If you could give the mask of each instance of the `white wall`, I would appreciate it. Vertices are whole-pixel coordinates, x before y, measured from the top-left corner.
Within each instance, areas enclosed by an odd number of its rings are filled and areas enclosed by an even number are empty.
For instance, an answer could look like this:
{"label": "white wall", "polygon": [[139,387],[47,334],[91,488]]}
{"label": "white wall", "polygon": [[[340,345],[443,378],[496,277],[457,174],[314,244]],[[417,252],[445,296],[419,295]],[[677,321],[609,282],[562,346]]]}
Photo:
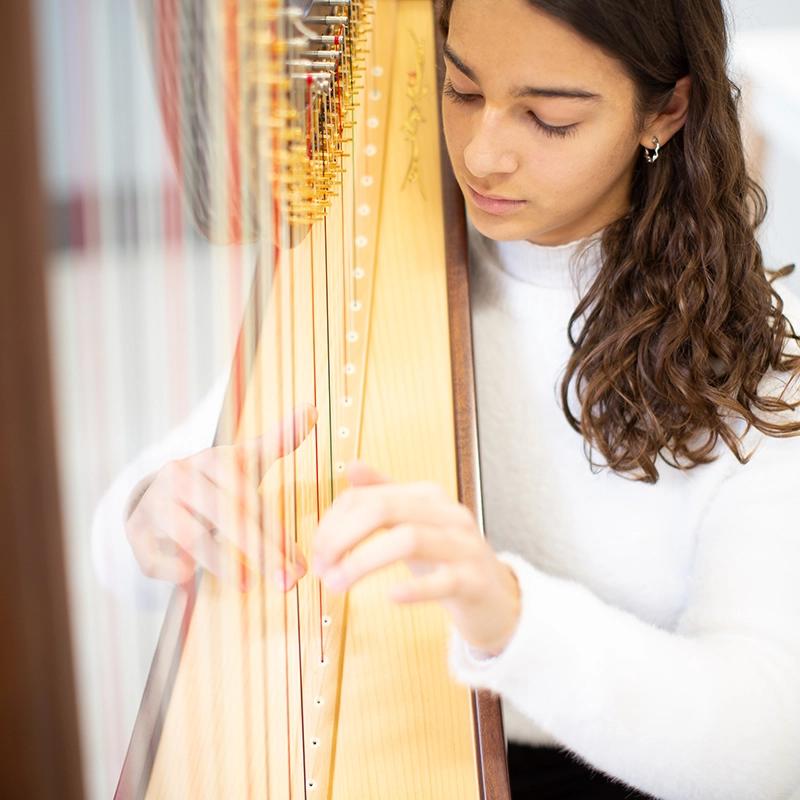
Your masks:
{"label": "white wall", "polygon": [[[797,79],[800,74],[800,23],[794,26],[744,29],[735,38],[734,62],[743,79],[749,102],[749,112],[765,143],[760,180],[767,193],[770,211],[760,237],[768,266],[777,267],[800,261],[800,152],[797,135],[800,125],[800,86]],[[785,283],[800,295],[800,272],[789,277]],[[794,17],[800,17],[800,2],[794,9]]]}
{"label": "white wall", "polygon": [[742,31],[769,28],[784,28],[788,26],[800,26],[800,2],[796,0],[727,0],[731,16],[736,28]]}

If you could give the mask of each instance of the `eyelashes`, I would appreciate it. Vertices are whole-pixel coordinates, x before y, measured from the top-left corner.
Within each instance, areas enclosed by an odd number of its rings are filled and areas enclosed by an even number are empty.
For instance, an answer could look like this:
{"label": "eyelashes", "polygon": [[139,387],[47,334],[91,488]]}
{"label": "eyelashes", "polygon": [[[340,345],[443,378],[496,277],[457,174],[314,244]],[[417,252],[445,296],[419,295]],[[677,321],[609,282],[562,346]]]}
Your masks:
{"label": "eyelashes", "polygon": [[464,103],[469,102],[478,98],[478,95],[461,93],[456,91],[449,80],[446,80],[443,87],[443,94],[455,103]]}
{"label": "eyelashes", "polygon": [[[578,123],[564,126],[554,126],[548,125],[539,119],[532,111],[528,111],[528,115],[540,131],[548,137],[554,137],[565,138],[574,133]],[[445,80],[443,88],[443,95],[453,102],[459,104],[466,104],[474,101],[480,99],[480,95],[461,93],[456,91],[449,80]]]}

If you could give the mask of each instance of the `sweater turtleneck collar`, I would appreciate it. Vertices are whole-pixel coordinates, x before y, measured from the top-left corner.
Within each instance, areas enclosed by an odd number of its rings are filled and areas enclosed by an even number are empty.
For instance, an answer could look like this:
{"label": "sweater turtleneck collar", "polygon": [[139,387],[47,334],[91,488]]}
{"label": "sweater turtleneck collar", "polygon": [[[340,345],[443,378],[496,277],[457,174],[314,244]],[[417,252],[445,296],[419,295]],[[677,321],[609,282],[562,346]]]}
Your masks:
{"label": "sweater turtleneck collar", "polygon": [[515,279],[534,286],[557,289],[577,289],[585,291],[600,268],[601,248],[601,232],[584,239],[558,246],[544,246],[525,241],[494,241],[483,236],[471,226],[470,232],[473,242],[485,255],[489,255],[499,268]]}

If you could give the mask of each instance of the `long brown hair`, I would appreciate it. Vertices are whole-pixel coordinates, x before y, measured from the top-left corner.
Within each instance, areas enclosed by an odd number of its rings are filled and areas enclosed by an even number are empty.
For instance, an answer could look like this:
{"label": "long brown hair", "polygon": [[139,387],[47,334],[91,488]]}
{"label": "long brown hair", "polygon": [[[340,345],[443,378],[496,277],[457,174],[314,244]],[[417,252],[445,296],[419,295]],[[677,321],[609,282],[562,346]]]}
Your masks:
{"label": "long brown hair", "polygon": [[[767,213],[764,192],[747,174],[738,115],[739,91],[726,72],[727,34],[721,0],[665,0],[642,7],[641,0],[527,0],[533,6],[561,20],[620,62],[636,84],[639,121],[665,107],[679,78],[691,75],[692,91],[686,126],[667,143],[654,165],[639,157],[634,170],[630,210],[602,233],[602,265],[595,280],[572,314],[568,330],[573,349],[560,390],[565,416],[607,466],[615,471],[651,483],[658,479],[657,458],[685,470],[714,460],[720,438],[743,463],[742,425],[775,437],[800,433],[800,423],[783,414],[799,405],[787,398],[759,393],[759,383],[769,371],[798,373],[800,358],[787,352],[788,343],[799,340],[783,312],[783,304],[767,278],[755,231]],[[452,0],[444,0],[439,26],[447,36]],[[571,385],[581,406],[574,414],[568,401]]]}

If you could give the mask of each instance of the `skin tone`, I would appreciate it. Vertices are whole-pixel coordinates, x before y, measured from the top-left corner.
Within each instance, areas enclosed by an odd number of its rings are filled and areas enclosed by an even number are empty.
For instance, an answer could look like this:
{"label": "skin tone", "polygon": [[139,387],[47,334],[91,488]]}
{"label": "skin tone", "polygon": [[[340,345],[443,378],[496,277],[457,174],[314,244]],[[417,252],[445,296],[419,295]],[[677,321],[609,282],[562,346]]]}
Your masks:
{"label": "skin tone", "polygon": [[[684,124],[690,97],[690,78],[681,79],[663,110],[637,125],[634,85],[620,64],[563,23],[531,7],[525,0],[454,0],[445,57],[447,71],[442,115],[448,150],[473,223],[484,235],[497,240],[527,240],[543,245],[560,245],[591,235],[627,212],[634,162],[657,136],[662,148]],[[323,517],[314,541],[312,567],[330,591],[345,591],[366,575],[402,560],[408,565],[412,579],[389,590],[396,603],[440,602],[467,643],[492,655],[503,652],[516,627],[520,611],[519,588],[512,570],[498,560],[470,512],[434,483],[397,483],[360,462],[352,462],[346,472],[352,486]],[[174,581],[189,580],[197,563],[228,580],[236,579],[244,562],[252,573],[265,572],[265,562],[278,566],[275,583],[290,589],[307,570],[304,557],[283,545],[279,525],[271,525],[259,539],[257,485],[266,467],[302,440],[316,420],[316,411],[304,406],[268,436],[231,448],[211,448],[189,459],[167,465],[141,499],[128,524],[128,537],[146,574]]]}
{"label": "skin tone", "polygon": [[[443,119],[448,151],[472,221],[482,234],[497,240],[527,240],[543,245],[559,245],[587,237],[622,216],[628,208],[634,160],[641,157],[641,146],[652,148],[655,135],[663,147],[684,123],[689,97],[689,78],[681,80],[667,109],[640,128],[636,124],[634,84],[620,64],[562,22],[530,6],[525,0],[454,0],[445,52],[446,74]],[[479,196],[519,201],[514,206],[495,214]]]}
{"label": "skin tone", "polygon": [[198,566],[208,570],[224,581],[246,590],[266,575],[279,587],[289,589],[307,572],[306,559],[284,536],[283,526],[265,507],[258,489],[262,477],[281,456],[299,446],[316,423],[317,413],[313,405],[298,406],[268,434],[230,446],[212,447],[186,459],[171,462],[159,471],[131,513],[126,525],[126,534],[140,567],[147,576],[178,583],[190,580]]}

